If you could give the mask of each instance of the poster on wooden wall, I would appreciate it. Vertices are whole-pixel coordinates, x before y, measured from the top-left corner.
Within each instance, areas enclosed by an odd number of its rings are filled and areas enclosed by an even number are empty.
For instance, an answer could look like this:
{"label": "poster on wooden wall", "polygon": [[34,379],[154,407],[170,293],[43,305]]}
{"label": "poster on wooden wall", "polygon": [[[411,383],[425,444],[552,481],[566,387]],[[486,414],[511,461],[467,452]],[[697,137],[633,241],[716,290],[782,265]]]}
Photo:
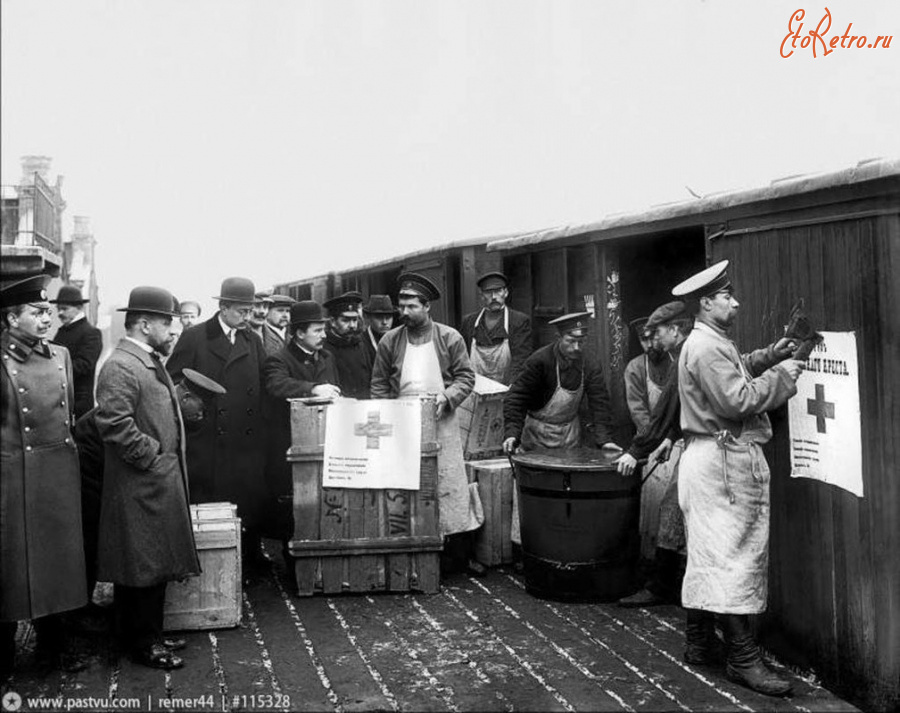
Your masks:
{"label": "poster on wooden wall", "polygon": [[338,399],[328,408],[325,435],[324,454],[323,487],[367,489],[397,489],[418,490],[420,483],[421,433],[421,400],[417,399],[369,400]]}
{"label": "poster on wooden wall", "polygon": [[812,352],[797,383],[798,392],[789,402],[789,413],[792,477],[806,477],[832,484],[863,498],[861,429],[858,364],[855,332],[822,332],[824,339]]}

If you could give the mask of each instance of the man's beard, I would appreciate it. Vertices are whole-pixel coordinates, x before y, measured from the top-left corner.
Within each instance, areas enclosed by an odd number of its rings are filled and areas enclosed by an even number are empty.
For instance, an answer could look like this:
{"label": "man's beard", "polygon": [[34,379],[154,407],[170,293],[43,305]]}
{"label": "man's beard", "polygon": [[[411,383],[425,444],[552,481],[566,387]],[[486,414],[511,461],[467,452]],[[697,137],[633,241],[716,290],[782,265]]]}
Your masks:
{"label": "man's beard", "polygon": [[658,364],[664,361],[667,355],[665,351],[654,347],[648,350],[647,353],[648,360],[653,364]]}

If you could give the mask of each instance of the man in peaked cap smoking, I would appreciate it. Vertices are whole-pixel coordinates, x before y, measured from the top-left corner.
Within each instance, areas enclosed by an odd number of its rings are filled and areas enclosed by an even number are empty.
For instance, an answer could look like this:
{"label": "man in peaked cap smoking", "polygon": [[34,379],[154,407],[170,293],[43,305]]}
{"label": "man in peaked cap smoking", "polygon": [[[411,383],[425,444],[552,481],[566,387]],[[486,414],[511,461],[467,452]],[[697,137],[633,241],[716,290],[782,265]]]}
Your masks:
{"label": "man in peaked cap smoking", "polygon": [[242,277],[229,277],[222,282],[217,313],[205,322],[183,332],[165,366],[175,381],[181,380],[185,368],[193,369],[223,386],[227,393],[214,397],[215,407],[210,409],[198,428],[188,433],[187,450],[192,503],[228,501],[237,505],[243,528],[244,565],[249,567],[264,564],[260,549],[259,529],[264,519],[265,487],[265,438],[263,418],[263,363],[265,359],[263,344],[245,325],[257,296],[252,281]]}
{"label": "man in peaked cap smoking", "polygon": [[363,307],[363,313],[366,325],[362,339],[370,364],[374,365],[377,346],[381,339],[393,326],[396,311],[389,295],[372,294]]}
{"label": "man in peaked cap smoking", "polygon": [[189,508],[183,423],[175,386],[161,362],[176,337],[172,319],[178,315],[173,295],[162,288],[146,286],[132,289],[125,312],[125,335],[101,369],[97,387],[98,406],[94,419],[104,446],[102,499],[100,511],[97,562],[97,579],[114,583],[119,640],[136,662],[149,667],[167,670],[181,667],[184,661],[173,652],[184,646],[184,641],[163,638],[163,614],[167,583],[200,573]]}
{"label": "man in peaked cap smoking", "polygon": [[532,349],[531,321],[527,314],[510,309],[507,305],[509,294],[509,280],[502,272],[490,272],[480,277],[477,282],[483,309],[464,316],[460,330],[465,342],[470,345],[469,357],[475,372],[508,386],[520,372]]}
{"label": "man in peaked cap smoking", "polygon": [[2,373],[0,377],[0,446],[3,464],[0,485],[0,679],[13,668],[15,653],[15,633],[18,620],[34,620],[39,656],[64,670],[75,671],[85,668],[87,662],[74,651],[63,613],[78,609],[87,603],[81,520],[81,504],[77,449],[71,434],[73,393],[71,360],[67,348],[46,343],[51,318],[46,287],[50,277],[41,275],[13,282],[0,289]]}
{"label": "man in peaked cap smoking", "polygon": [[671,365],[674,368],[672,359],[656,346],[653,339],[646,326],[648,319],[644,317],[630,321],[630,326],[638,337],[643,353],[633,358],[624,368],[624,376],[627,406],[633,422],[638,433],[647,427],[650,420],[650,414],[659,398]]}
{"label": "man in peaked cap smoking", "polygon": [[362,399],[369,399],[372,365],[362,342],[359,328],[360,320],[359,309],[363,299],[359,292],[351,291],[326,301],[324,306],[330,316],[324,349],[332,355],[338,376],[338,381],[343,397]]}
{"label": "man in peaked cap smoking", "polygon": [[740,308],[726,270],[729,261],[721,261],[686,280],[673,289],[673,295],[688,302],[697,316],[694,328],[683,345],[678,364],[680,422],[686,444],[679,468],[678,496],[688,534],[686,571],[682,589],[682,605],[687,611],[687,651],[699,658],[710,659],[714,635],[714,616],[718,613],[726,635],[727,653],[726,673],[731,679],[763,694],[782,695],[790,692],[791,684],[766,667],[760,656],[750,625],[749,615],[765,611],[767,598],[769,521],[769,470],[761,447],[773,436],[767,412],[784,404],[796,391],[796,381],[802,371],[802,362],[789,358],[795,345],[785,337],[766,348],[742,355],[727,335]]}
{"label": "man in peaked cap smoking", "polygon": [[88,322],[84,310],[84,304],[89,301],[83,298],[80,288],[73,285],[62,285],[55,300],[50,301],[57,305],[57,312],[61,325],[53,339],[53,343],[63,346],[69,350],[73,366],[75,399],[74,404],[75,418],[79,417],[91,409],[94,401],[94,386],[96,366],[103,348],[101,331]]}
{"label": "man in peaked cap smoking", "polygon": [[[431,303],[441,297],[438,287],[425,276],[415,273],[403,273],[398,279],[398,302],[402,325],[386,334],[379,343],[371,383],[371,398],[392,398],[436,394],[437,435],[441,446],[438,456],[438,484],[441,534],[452,535],[474,529],[469,515],[470,498],[456,409],[471,392],[475,380],[462,337],[455,329],[433,321],[430,315]],[[451,548],[457,550],[464,546],[463,540],[455,540]],[[483,568],[470,561],[469,566],[481,572]]]}
{"label": "man in peaked cap smoking", "polygon": [[513,383],[504,402],[505,453],[513,453],[519,445],[524,451],[539,448],[571,448],[580,445],[581,431],[579,408],[583,397],[587,396],[588,402],[593,418],[596,444],[600,447],[620,449],[612,440],[610,402],[602,371],[599,365],[586,361],[583,355],[583,346],[587,333],[590,315],[587,311],[565,315],[549,322],[556,327],[559,335],[556,341],[536,351],[527,359],[520,375]]}

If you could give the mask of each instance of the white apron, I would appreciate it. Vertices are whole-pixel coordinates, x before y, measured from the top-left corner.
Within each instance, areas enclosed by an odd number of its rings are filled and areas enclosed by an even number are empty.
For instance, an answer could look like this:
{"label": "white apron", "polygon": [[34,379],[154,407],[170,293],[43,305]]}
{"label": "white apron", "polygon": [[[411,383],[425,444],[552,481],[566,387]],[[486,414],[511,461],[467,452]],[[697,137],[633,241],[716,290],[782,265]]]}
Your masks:
{"label": "white apron", "polygon": [[[480,525],[475,517],[470,517],[470,493],[465,468],[459,427],[455,411],[445,410],[436,427],[440,450],[437,457],[438,473],[439,517],[441,535],[447,535],[474,529]],[[399,397],[406,397],[444,393],[444,385],[436,350],[432,340],[420,345],[413,345],[407,338],[406,352],[401,370]]]}
{"label": "white apron", "polygon": [[[511,353],[508,337],[498,344],[482,346],[477,344],[473,335],[470,349],[470,362],[475,372],[506,385],[510,385],[511,369]],[[509,316],[508,309],[504,307],[504,329],[509,335]],[[475,321],[473,328],[473,334],[477,328],[486,310],[482,309]]]}

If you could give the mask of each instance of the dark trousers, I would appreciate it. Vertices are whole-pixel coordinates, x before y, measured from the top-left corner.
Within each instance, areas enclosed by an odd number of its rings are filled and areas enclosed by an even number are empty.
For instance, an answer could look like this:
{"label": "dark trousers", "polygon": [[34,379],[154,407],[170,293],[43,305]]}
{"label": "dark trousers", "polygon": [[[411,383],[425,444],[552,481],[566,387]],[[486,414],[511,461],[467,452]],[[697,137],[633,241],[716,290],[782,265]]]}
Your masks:
{"label": "dark trousers", "polygon": [[115,601],[118,633],[122,647],[131,650],[144,650],[161,641],[163,637],[163,615],[167,582],[148,587],[133,587],[115,584]]}
{"label": "dark trousers", "polygon": [[664,599],[675,602],[680,602],[681,588],[686,565],[686,557],[672,550],[657,547],[649,580],[646,586],[649,591]]}
{"label": "dark trousers", "polygon": [[2,621],[0,624],[0,675],[8,672],[12,670],[15,657],[16,644],[15,639],[17,628],[17,622],[13,621],[12,622]]}

